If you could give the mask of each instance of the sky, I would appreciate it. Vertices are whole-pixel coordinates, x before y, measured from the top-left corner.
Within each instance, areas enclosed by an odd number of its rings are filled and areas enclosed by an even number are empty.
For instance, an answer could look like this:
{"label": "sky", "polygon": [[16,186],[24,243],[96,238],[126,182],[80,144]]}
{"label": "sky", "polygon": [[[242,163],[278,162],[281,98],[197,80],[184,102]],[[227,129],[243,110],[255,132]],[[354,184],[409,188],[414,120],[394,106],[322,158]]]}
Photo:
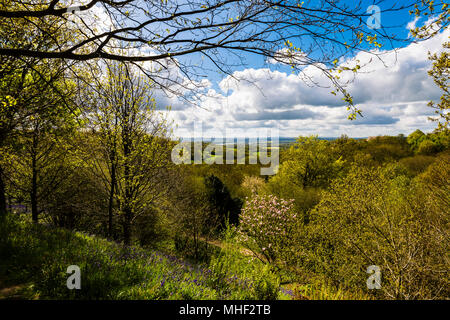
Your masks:
{"label": "sky", "polygon": [[[391,45],[377,49],[382,61],[367,52],[358,52],[340,59],[338,66],[354,65],[357,59],[363,67],[346,88],[354,98],[354,103],[362,112],[362,116],[353,121],[347,119],[349,113],[340,96],[332,96],[329,82],[319,70],[313,66],[306,67],[301,74],[292,74],[288,66],[256,56],[245,55],[245,64],[235,69],[230,76],[206,71],[202,83],[206,94],[200,97],[194,106],[174,96],[168,96],[159,91],[154,93],[159,110],[165,110],[166,106],[172,106],[167,118],[173,121],[174,137],[219,137],[230,134],[236,137],[253,137],[259,135],[262,129],[277,128],[281,137],[293,137],[315,135],[322,137],[338,137],[344,134],[356,138],[381,135],[409,134],[417,129],[430,133],[437,125],[428,119],[434,111],[427,105],[430,100],[437,101],[442,94],[428,74],[431,64],[428,58],[428,53],[441,51],[443,43],[449,39],[450,31],[447,29],[433,38],[419,43],[407,42],[395,42]],[[433,18],[414,19],[408,11],[381,14],[381,23],[383,27],[389,26],[388,31],[406,39],[410,28],[428,23]],[[196,63],[199,54],[178,58],[183,64]],[[305,74],[325,87],[318,87],[305,80]],[[194,133],[194,127],[202,125],[203,131]],[[392,5],[391,1],[380,2],[381,7]],[[363,0],[363,6],[372,4],[374,0]],[[353,76],[344,73],[343,78],[350,80]],[[175,65],[167,69],[176,74]]]}
{"label": "sky", "polygon": [[[194,125],[202,124],[204,137],[219,137],[225,135],[226,129],[236,137],[247,137],[257,135],[259,130],[265,128],[278,128],[280,136],[289,137],[316,135],[323,137],[338,137],[345,134],[351,137],[363,137],[385,135],[409,134],[417,129],[430,133],[437,125],[427,118],[433,115],[433,110],[427,105],[430,100],[438,101],[441,93],[427,73],[431,66],[427,53],[441,51],[443,42],[448,41],[449,33],[448,29],[436,37],[419,43],[395,43],[394,48],[380,49],[382,62],[363,52],[339,61],[339,65],[351,64],[352,59],[359,59],[362,65],[370,61],[361,71],[347,88],[354,98],[354,102],[362,112],[363,116],[354,121],[347,120],[348,112],[341,99],[331,94],[332,88],[321,88],[308,85],[300,76],[293,74],[283,66],[272,63],[265,63],[258,58],[247,57],[247,64],[234,72],[233,76],[219,77],[212,72],[205,81],[209,95],[202,98],[198,106],[194,106],[160,95],[158,101],[159,105],[171,105],[170,119],[174,120],[175,128],[174,133],[176,137],[189,137],[194,135]],[[407,36],[412,26],[426,23],[424,18],[417,20],[406,12],[381,16],[381,23],[397,27],[390,30],[401,36]],[[304,72],[320,82],[325,80],[315,67],[307,67]],[[195,136],[200,135],[197,129]]]}

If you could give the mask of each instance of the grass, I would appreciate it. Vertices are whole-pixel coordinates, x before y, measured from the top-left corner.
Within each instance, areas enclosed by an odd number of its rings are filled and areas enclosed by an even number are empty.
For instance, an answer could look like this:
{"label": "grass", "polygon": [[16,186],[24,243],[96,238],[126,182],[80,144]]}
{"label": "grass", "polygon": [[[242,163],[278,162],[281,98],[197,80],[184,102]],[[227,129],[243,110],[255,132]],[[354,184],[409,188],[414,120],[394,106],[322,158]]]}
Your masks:
{"label": "grass", "polygon": [[[351,293],[341,289],[326,285],[319,281],[291,281],[287,284],[280,285],[280,275],[273,272],[270,267],[242,252],[242,248],[234,241],[233,232],[229,230],[207,263],[198,264],[161,251],[157,249],[145,249],[135,246],[127,247],[93,235],[28,222],[25,215],[16,215],[8,214],[4,221],[0,221],[0,299],[105,299],[109,300],[122,299],[178,299],[218,300],[231,299],[235,300],[294,299],[304,300],[327,299],[337,300],[344,299],[371,299],[366,293]],[[69,290],[65,284],[69,276],[66,272],[69,265],[78,265],[81,271],[81,290]]]}
{"label": "grass", "polygon": [[[247,277],[231,273],[226,265],[231,263],[225,254],[219,255],[207,266],[199,266],[191,264],[176,257],[153,250],[145,250],[139,247],[125,247],[98,237],[78,232],[29,223],[16,216],[8,215],[0,225],[0,279],[9,279],[3,290],[16,286],[13,293],[4,294],[4,298],[16,294],[16,298],[61,299],[265,299],[276,299],[280,293],[276,281],[271,284],[272,278],[262,279],[271,272],[243,272]],[[67,290],[66,282],[69,275],[66,271],[69,265],[78,265],[81,271],[81,290]]]}

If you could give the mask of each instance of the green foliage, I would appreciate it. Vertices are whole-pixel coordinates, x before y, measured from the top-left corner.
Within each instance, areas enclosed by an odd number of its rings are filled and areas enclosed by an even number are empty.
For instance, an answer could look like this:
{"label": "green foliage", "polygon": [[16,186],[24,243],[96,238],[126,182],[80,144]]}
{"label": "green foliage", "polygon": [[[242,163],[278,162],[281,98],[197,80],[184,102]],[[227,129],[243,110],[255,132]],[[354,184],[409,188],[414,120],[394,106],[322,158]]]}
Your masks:
{"label": "green foliage", "polygon": [[419,130],[417,130],[408,136],[407,141],[411,148],[416,154],[429,155],[435,154],[442,151],[446,149],[450,146],[450,133],[447,131],[440,131],[426,135]]}
{"label": "green foliage", "polygon": [[160,242],[161,242],[170,237],[169,219],[159,211],[150,207],[146,213],[146,214],[136,217],[136,220],[133,231],[134,236],[139,244],[144,247],[147,246],[151,247]]}
{"label": "green foliage", "polygon": [[[174,167],[170,159],[170,123],[157,109],[152,93],[153,83],[143,76],[138,64],[111,63],[92,61],[88,64],[66,61],[2,56],[0,67],[0,274],[11,282],[25,284],[27,296],[48,299],[274,299],[282,298],[311,299],[379,298],[412,299],[448,298],[450,177],[448,114],[448,41],[441,53],[429,55],[434,67],[428,73],[443,93],[438,103],[430,102],[436,113],[437,131],[426,134],[418,130],[407,136],[383,136],[360,141],[343,136],[332,142],[304,136],[281,154],[282,163],[276,176],[259,178],[260,165],[194,165]],[[57,47],[66,53],[81,54],[91,51],[94,41],[70,53],[64,47],[86,37],[82,30],[70,26],[66,17],[47,15],[39,17],[0,19],[0,37],[5,48],[30,50],[50,53]],[[361,66],[345,67],[334,57],[325,64],[324,72],[337,89],[333,94],[342,94],[352,120],[361,113],[339,80],[343,71],[357,73]],[[436,9],[432,0],[425,0],[411,12],[417,16],[436,13],[434,22],[411,31],[413,35],[422,38],[438,33],[432,25],[448,25],[448,5]],[[381,266],[383,280],[382,291],[368,293],[365,287],[366,267],[373,264]],[[82,271],[82,291],[68,290],[65,285],[67,265],[78,264]],[[382,47],[376,35],[355,32],[354,45],[365,44]],[[294,55],[303,51],[287,39],[284,52],[294,70]],[[2,1],[1,10],[30,9],[28,4],[16,1]],[[31,207],[33,221],[46,224],[31,224],[29,216],[6,215],[7,197],[10,211],[28,211],[24,206]],[[151,248],[159,247],[189,258],[196,266]],[[281,277],[294,282],[288,285],[294,292],[280,294]],[[36,1],[32,10],[54,10],[42,1]],[[245,160],[260,155],[245,145]],[[100,234],[128,245],[124,246],[98,237]],[[222,160],[216,151],[207,161]],[[125,59],[129,48],[116,49]],[[237,144],[224,149],[237,153]],[[192,159],[200,150],[190,149]],[[235,26],[236,19],[225,18]],[[279,151],[271,146],[270,153]],[[300,3],[296,10],[304,11]],[[351,43],[342,45],[349,50]]]}
{"label": "green foliage", "polygon": [[[240,199],[236,198],[233,199],[228,189],[219,178],[214,175],[210,175],[205,177],[204,181],[206,189],[206,198],[209,203],[213,215],[217,215],[217,218],[222,229],[225,225],[226,221],[234,225],[238,224],[239,218],[239,213],[242,206]],[[214,218],[211,220],[215,220]]]}
{"label": "green foliage", "polygon": [[[41,299],[263,299],[275,299],[278,288],[277,283],[268,271],[262,276],[259,269],[245,279],[240,277],[245,274],[231,274],[245,265],[247,270],[251,270],[248,266],[248,258],[243,263],[243,257],[233,252],[222,253],[211,264],[210,269],[196,268],[176,257],[134,247],[124,247],[93,236],[21,221],[9,214],[5,223],[1,224],[0,250],[1,254],[0,274],[20,283],[31,282],[33,292]],[[78,265],[81,270],[81,282],[82,290],[69,290],[66,286],[67,275],[66,270],[69,265]]]}
{"label": "green foliage", "polygon": [[419,145],[417,149],[417,154],[426,155],[428,155],[436,153],[439,149],[438,145],[433,141],[431,140],[423,140]]}
{"label": "green foliage", "polygon": [[304,223],[309,223],[309,213],[312,208],[319,203],[321,197],[322,189],[320,188],[314,188],[312,187],[304,188],[295,184],[288,180],[283,178],[281,173],[281,176],[276,176],[271,179],[267,185],[267,194],[272,194],[276,195],[281,198],[288,199],[295,199],[293,208],[300,218],[301,217]]}
{"label": "green foliage", "polygon": [[[156,112],[156,104],[151,92],[152,86],[148,79],[134,66],[117,63],[106,64],[105,77],[96,83],[95,90],[90,89],[86,92],[89,102],[90,113],[89,124],[94,134],[86,137],[91,140],[86,143],[87,147],[84,151],[87,159],[87,164],[105,185],[104,193],[108,194],[108,228],[111,237],[115,236],[113,221],[118,221],[122,228],[121,237],[126,244],[130,244],[133,239],[134,223],[138,217],[155,214],[156,210],[154,206],[168,191],[169,185],[169,172],[173,165],[170,159],[170,152],[172,144],[167,137],[169,133],[169,124],[160,112]],[[156,216],[153,220],[148,218],[145,223],[156,222]],[[141,240],[144,233],[140,232]]]}
{"label": "green foliage", "polygon": [[263,178],[256,176],[245,175],[241,186],[243,190],[243,194],[247,197],[251,197],[256,194],[263,194],[267,192],[267,187]]}
{"label": "green foliage", "polygon": [[279,295],[279,289],[280,283],[279,279],[276,275],[271,269],[269,265],[265,265],[254,282],[253,289],[254,295],[257,300],[276,300]]}
{"label": "green foliage", "polygon": [[[448,267],[444,257],[437,253],[444,253],[449,244],[442,244],[442,230],[432,227],[436,223],[444,227],[448,218],[440,212],[427,208],[422,192],[429,195],[426,189],[398,172],[394,166],[384,168],[372,169],[360,169],[333,184],[313,213],[314,222],[311,228],[311,246],[300,248],[300,252],[307,252],[308,259],[314,261],[313,268],[341,285],[363,289],[367,278],[365,271],[369,265],[379,265],[383,275],[383,284],[380,293],[387,298],[399,299],[430,298],[436,295],[447,296],[441,291],[447,281],[440,273]],[[426,272],[423,268],[424,264],[428,266]],[[449,173],[440,172],[445,176]]]}
{"label": "green foliage", "polygon": [[[280,294],[280,281],[278,275],[274,273],[271,266],[262,263],[243,252],[236,237],[236,229],[228,227],[224,233],[224,239],[222,249],[219,254],[212,258],[209,266],[211,274],[210,280],[210,284],[219,291],[225,293],[232,299],[242,299],[273,300],[278,298]],[[245,288],[245,290],[235,290],[236,286]]]}
{"label": "green foliage", "polygon": [[[422,194],[418,194],[419,199],[423,199],[425,207],[431,214],[435,214],[443,221],[448,221],[448,209],[450,206],[450,155],[447,151],[439,156],[434,163],[430,165],[424,173],[417,177],[417,180],[422,187]],[[438,228],[448,237],[448,225],[444,224]]]}
{"label": "green foliage", "polygon": [[407,141],[413,150],[416,150],[421,142],[425,139],[425,135],[421,130],[417,129],[407,137]]}
{"label": "green foliage", "polygon": [[366,166],[381,165],[384,163],[398,160],[405,157],[413,155],[405,137],[401,136],[391,137],[393,136],[380,136],[365,142],[364,141],[364,146],[360,152],[360,154],[370,156],[370,161],[366,162]]}
{"label": "green foliage", "polygon": [[[197,166],[179,167],[166,176],[168,182],[175,181],[169,193],[160,198],[157,206],[148,207],[145,214],[137,215],[133,229],[134,239],[148,249],[124,247],[97,237],[43,225],[32,225],[9,215],[2,225],[0,273],[10,281],[25,284],[24,294],[31,297],[73,299],[290,299],[372,299],[376,298],[413,299],[441,298],[447,296],[448,245],[449,167],[448,151],[429,155],[412,155],[411,147],[417,139],[398,137],[377,137],[369,141],[342,138],[334,142],[322,143],[313,138],[282,153],[282,170],[268,181],[255,176],[254,172],[243,167],[232,174],[220,166]],[[48,209],[42,216],[42,221],[72,229],[84,230],[98,234],[106,234],[108,193],[90,166],[78,160],[75,153],[60,173],[71,172],[70,179],[62,180],[55,192],[42,200]],[[236,199],[230,190],[234,190],[234,195],[251,195],[240,218],[248,217],[249,212],[260,218],[233,228],[224,221],[224,235],[210,230],[216,230],[211,208],[222,208]],[[304,167],[296,164],[295,160],[321,166],[316,172],[328,172],[331,176],[326,180],[319,173],[308,187],[298,182]],[[67,290],[65,269],[73,263],[82,268],[82,288],[80,292]],[[366,291],[367,265],[380,265],[382,272],[382,290]],[[418,134],[420,142],[431,141],[446,149],[448,135],[441,133]],[[201,265],[194,267],[172,256],[160,253],[151,247],[173,252]],[[74,137],[75,143],[92,145],[95,134],[82,134]],[[318,159],[300,154],[302,148],[328,153]],[[295,199],[294,203],[287,205],[270,197],[272,192],[278,196]],[[257,247],[242,240],[242,234],[258,240]],[[267,199],[250,206],[251,199]],[[123,232],[117,222],[116,234]]]}
{"label": "green foliage", "polygon": [[450,113],[449,115],[450,103],[449,81],[450,77],[449,72],[450,66],[450,62],[448,49],[450,48],[450,41],[448,41],[443,44],[443,50],[439,53],[430,54],[429,58],[433,63],[433,67],[428,73],[433,79],[435,83],[443,92],[443,93],[438,104],[436,104],[432,101],[430,101],[429,106],[434,109],[437,116],[431,119],[438,122],[437,131],[449,132],[449,127]]}
{"label": "green foliage", "polygon": [[320,200],[321,189],[327,187],[330,181],[344,173],[345,161],[340,153],[334,150],[330,142],[313,137],[306,138],[300,137],[297,142],[281,155],[282,162],[278,172],[275,176],[271,177],[267,185],[267,193],[272,194],[285,199],[294,199],[294,209],[299,216],[303,216],[303,221],[308,224],[309,218],[309,210],[313,208]]}
{"label": "green foliage", "polygon": [[167,212],[167,224],[172,225],[172,230],[171,235],[173,239],[177,253],[181,254],[189,258],[204,262],[209,260],[212,252],[212,247],[207,243],[211,236],[216,235],[220,224],[219,216],[210,206],[206,197],[206,188],[202,177],[191,175],[181,168],[176,177],[177,182],[170,191],[169,198],[170,200]]}
{"label": "green foliage", "polygon": [[344,163],[340,157],[330,151],[330,143],[325,140],[320,140],[316,137],[308,137],[310,138],[298,137],[296,144],[292,145],[289,150],[282,155],[282,163],[279,170],[279,174],[272,179],[284,179],[304,188],[309,187],[320,187],[327,186],[330,181],[337,176],[344,165]]}
{"label": "green foliage", "polygon": [[[7,192],[4,188],[8,187],[8,196],[25,198],[27,202],[32,204],[34,217],[36,222],[39,211],[38,199],[42,194],[43,188],[47,194],[57,183],[54,174],[58,169],[53,166],[55,155],[59,153],[64,154],[67,150],[65,137],[72,130],[78,127],[80,110],[74,103],[74,86],[72,70],[76,70],[76,64],[53,60],[37,59],[14,57],[3,57],[0,62],[0,173],[0,214],[3,214]],[[50,25],[48,32],[28,33],[24,24],[31,21],[27,19],[19,19],[13,31],[5,28],[5,21],[0,22],[0,32],[3,43],[14,47],[21,44],[25,39],[33,41],[33,46],[41,48],[45,50],[52,46],[53,41],[61,35],[62,30]],[[42,26],[40,19],[30,18],[38,26]],[[35,182],[40,179],[42,183]],[[18,177],[20,182],[16,184]]]}
{"label": "green foliage", "polygon": [[209,243],[205,240],[199,239],[195,240],[190,237],[188,232],[188,235],[184,235],[176,234],[174,238],[174,243],[176,252],[186,258],[191,259],[197,263],[209,263],[211,257],[217,253],[219,249],[215,246]]}
{"label": "green foliage", "polygon": [[292,234],[296,227],[298,220],[297,215],[292,209],[294,199],[290,200],[279,199],[275,196],[271,195],[257,195],[252,198],[247,200],[240,216],[240,222],[238,230],[241,243],[255,255],[259,259],[265,263],[274,264],[286,259],[290,254],[289,250],[292,244]]}
{"label": "green foliage", "polygon": [[323,281],[316,280],[312,280],[307,284],[294,286],[293,291],[293,299],[296,300],[370,300],[374,298],[373,296],[362,290],[354,290],[352,291],[342,286],[337,286],[337,287]]}
{"label": "green foliage", "polygon": [[421,155],[415,155],[415,156],[404,158],[399,161],[399,165],[405,167],[411,177],[417,176],[419,174],[426,170],[429,165],[434,162],[435,158],[435,157],[431,156]]}

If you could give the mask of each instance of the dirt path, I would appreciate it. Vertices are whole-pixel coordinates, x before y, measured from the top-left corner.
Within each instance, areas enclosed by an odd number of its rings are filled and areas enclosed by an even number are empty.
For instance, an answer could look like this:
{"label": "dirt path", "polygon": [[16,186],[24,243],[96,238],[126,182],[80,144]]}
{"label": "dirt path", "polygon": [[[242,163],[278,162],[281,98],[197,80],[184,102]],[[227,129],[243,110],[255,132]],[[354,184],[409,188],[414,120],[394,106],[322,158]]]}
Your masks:
{"label": "dirt path", "polygon": [[24,297],[22,293],[26,286],[25,284],[9,284],[6,282],[4,278],[0,278],[0,300],[3,299],[26,299],[26,297]]}
{"label": "dirt path", "polygon": [[[204,241],[205,241],[210,244],[223,249],[224,247],[224,246],[222,242],[218,240],[208,240],[204,238],[200,237],[201,240]],[[250,250],[241,247],[240,249],[240,253],[246,256],[252,256],[254,255]]]}

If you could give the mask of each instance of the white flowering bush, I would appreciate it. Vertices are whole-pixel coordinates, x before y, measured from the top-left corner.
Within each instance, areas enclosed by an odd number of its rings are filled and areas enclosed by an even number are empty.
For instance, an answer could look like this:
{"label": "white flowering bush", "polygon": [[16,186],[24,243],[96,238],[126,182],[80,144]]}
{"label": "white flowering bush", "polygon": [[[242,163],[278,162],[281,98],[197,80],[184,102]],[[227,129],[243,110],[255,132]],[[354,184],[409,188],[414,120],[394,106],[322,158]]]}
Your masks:
{"label": "white flowering bush", "polygon": [[238,231],[240,241],[247,249],[251,250],[256,257],[265,263],[273,263],[281,258],[283,252],[290,248],[293,236],[293,232],[297,222],[297,216],[293,209],[293,199],[289,200],[280,199],[273,195],[256,195],[251,199],[247,199],[240,216],[240,222]]}

